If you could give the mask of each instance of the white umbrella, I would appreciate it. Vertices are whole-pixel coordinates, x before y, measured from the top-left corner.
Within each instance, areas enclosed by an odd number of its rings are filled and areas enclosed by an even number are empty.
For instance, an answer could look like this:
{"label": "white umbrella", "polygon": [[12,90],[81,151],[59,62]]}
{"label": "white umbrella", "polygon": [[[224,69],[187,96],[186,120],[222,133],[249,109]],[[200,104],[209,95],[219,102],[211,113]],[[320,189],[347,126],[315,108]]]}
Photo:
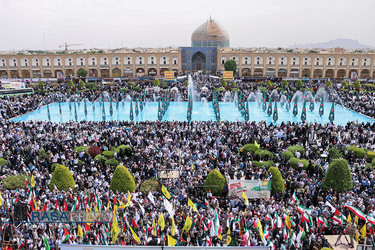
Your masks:
{"label": "white umbrella", "polygon": [[179,92],[178,88],[177,87],[173,87],[172,89],[171,87],[171,92]]}
{"label": "white umbrella", "polygon": [[202,87],[202,89],[200,90],[204,91],[208,91],[208,88],[206,87]]}

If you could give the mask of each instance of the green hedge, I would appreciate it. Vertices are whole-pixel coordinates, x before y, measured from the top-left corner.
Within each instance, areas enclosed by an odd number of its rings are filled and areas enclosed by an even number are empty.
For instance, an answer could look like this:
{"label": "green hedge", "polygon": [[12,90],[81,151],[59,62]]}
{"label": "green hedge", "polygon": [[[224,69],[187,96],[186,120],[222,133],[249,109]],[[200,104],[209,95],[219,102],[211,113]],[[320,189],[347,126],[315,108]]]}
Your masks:
{"label": "green hedge", "polygon": [[277,167],[272,167],[267,171],[272,174],[271,187],[271,194],[273,195],[285,191],[285,188],[284,181],[280,172]]}
{"label": "green hedge", "polygon": [[270,151],[261,149],[258,149],[255,153],[255,155],[257,155],[262,159],[266,159],[264,158],[268,157],[268,159],[273,159],[274,155]]}
{"label": "green hedge", "polygon": [[106,160],[108,159],[104,156],[100,154],[96,156],[95,155],[94,161],[101,162],[103,158],[105,160]]}
{"label": "green hedge", "polygon": [[133,192],[136,188],[135,182],[133,177],[130,173],[127,168],[121,165],[119,165],[115,170],[110,183],[110,189],[115,192],[118,191],[121,193]]}
{"label": "green hedge", "polygon": [[39,159],[42,160],[46,159],[48,156],[45,150],[43,149],[42,148],[39,152]]}
{"label": "green hedge", "polygon": [[74,148],[73,151],[76,152],[81,153],[79,152],[86,151],[84,152],[88,153],[88,147],[86,146],[78,146]]}
{"label": "green hedge", "polygon": [[25,188],[26,178],[30,184],[30,176],[22,175],[9,175],[11,176],[7,176],[2,182],[2,185],[4,189],[11,190],[19,189],[23,189]]}
{"label": "green hedge", "polygon": [[302,146],[296,145],[292,146],[291,146],[287,148],[287,149],[293,153],[294,156],[295,154],[295,152],[298,151],[302,154],[300,155],[305,155],[305,150]]}
{"label": "green hedge", "polygon": [[344,159],[334,159],[330,164],[329,166],[326,174],[323,181],[323,188],[326,190],[330,188],[331,188],[335,191],[339,192],[343,192],[351,190],[353,187],[353,181],[351,171],[349,167],[348,162]]}
{"label": "green hedge", "polygon": [[140,186],[140,191],[145,195],[147,195],[150,191],[152,192],[156,192],[154,191],[160,192],[161,190],[160,184],[159,184],[157,180],[153,179],[150,179],[143,181]]}
{"label": "green hedge", "polygon": [[258,147],[254,144],[247,144],[243,146],[243,152],[245,155],[249,152],[251,152],[251,154],[254,154],[258,149]]}
{"label": "green hedge", "polygon": [[6,165],[6,160],[4,158],[0,158],[0,166],[3,167]]}
{"label": "green hedge", "polygon": [[105,161],[105,165],[110,165],[108,166],[114,167],[118,166],[118,161],[114,159],[109,159]]}
{"label": "green hedge", "polygon": [[375,159],[375,152],[373,151],[368,151],[367,154],[367,158],[371,159]]}
{"label": "green hedge", "polygon": [[223,175],[216,169],[214,169],[210,171],[204,183],[204,189],[207,193],[210,189],[214,196],[218,196],[222,195],[225,183],[225,179]]}
{"label": "green hedge", "polygon": [[355,146],[351,146],[347,148],[347,150],[352,151],[357,158],[364,158],[366,155],[366,150],[362,148],[359,148]]}
{"label": "green hedge", "polygon": [[373,159],[372,162],[371,162],[373,167],[375,167],[375,159]]}
{"label": "green hedge", "polygon": [[263,167],[267,169],[267,170],[271,167],[275,165],[273,161],[272,162],[271,160],[262,162],[256,161],[252,161],[252,165],[253,164],[259,168],[262,168]]}
{"label": "green hedge", "polygon": [[293,153],[290,151],[283,151],[281,155],[281,156],[287,160],[289,160],[294,157]]}
{"label": "green hedge", "polygon": [[112,151],[104,151],[103,150],[102,155],[108,159],[113,158],[114,154],[114,152]]}
{"label": "green hedge", "polygon": [[52,190],[53,190],[55,185],[59,189],[57,190],[62,190],[67,191],[69,187],[74,190],[75,184],[75,182],[71,173],[67,167],[62,165],[57,165],[53,173],[49,187],[51,191]]}
{"label": "green hedge", "polygon": [[341,158],[342,156],[341,150],[337,148],[330,148],[328,151],[328,156],[330,160]]}
{"label": "green hedge", "polygon": [[289,162],[290,166],[295,169],[298,169],[298,165],[301,161],[303,165],[303,169],[307,169],[309,165],[309,162],[307,160],[303,159],[299,159],[295,157],[294,157],[289,160]]}

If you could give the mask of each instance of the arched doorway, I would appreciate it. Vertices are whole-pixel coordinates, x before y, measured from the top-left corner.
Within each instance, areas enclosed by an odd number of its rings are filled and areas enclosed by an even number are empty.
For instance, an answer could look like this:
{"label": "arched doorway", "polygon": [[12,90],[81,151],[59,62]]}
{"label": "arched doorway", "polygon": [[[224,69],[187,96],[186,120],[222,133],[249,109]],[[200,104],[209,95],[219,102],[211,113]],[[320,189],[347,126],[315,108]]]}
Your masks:
{"label": "arched doorway", "polygon": [[263,69],[259,68],[256,68],[254,71],[254,76],[263,76]]}
{"label": "arched doorway", "polygon": [[327,69],[326,72],[325,77],[328,78],[334,78],[334,70],[332,69]]}
{"label": "arched doorway", "polygon": [[311,75],[311,70],[309,69],[303,69],[302,73],[302,77],[310,77]]}
{"label": "arched doorway", "polygon": [[205,71],[206,69],[206,57],[203,53],[198,51],[194,55],[193,53],[192,60],[192,70],[195,71],[201,70]]}
{"label": "arched doorway", "polygon": [[22,76],[22,78],[30,78],[30,71],[28,70],[22,70],[21,74]]}
{"label": "arched doorway", "polygon": [[44,70],[43,75],[44,78],[52,78],[52,71],[50,70]]}
{"label": "arched doorway", "polygon": [[0,73],[0,77],[5,78],[9,77],[8,76],[7,71],[5,70],[1,70]]}
{"label": "arched doorway", "polygon": [[144,76],[145,74],[145,70],[142,68],[137,68],[136,71],[136,76],[141,77],[139,76]]}
{"label": "arched doorway", "polygon": [[292,68],[290,72],[290,77],[299,77],[299,69],[293,68]]}
{"label": "arched doorway", "polygon": [[251,74],[251,70],[248,68],[244,68],[242,71],[242,75],[245,76],[250,76]]}
{"label": "arched doorway", "polygon": [[72,69],[68,69],[65,71],[65,75],[66,77],[70,77],[74,75],[74,71]]}
{"label": "arched doorway", "polygon": [[118,78],[116,77],[121,77],[121,70],[118,68],[114,68],[112,71],[112,77]]}
{"label": "arched doorway", "polygon": [[315,69],[314,72],[314,78],[321,78],[323,74],[323,71],[320,69]]}
{"label": "arched doorway", "polygon": [[89,77],[97,77],[97,70],[95,69],[89,69],[89,75],[88,73]]}
{"label": "arched doorway", "polygon": [[368,69],[365,69],[361,71],[361,78],[369,78],[370,77],[370,73]]}
{"label": "arched doorway", "polygon": [[156,76],[157,74],[157,70],[155,68],[152,68],[148,69],[148,75],[151,76]]}
{"label": "arched doorway", "polygon": [[105,78],[110,76],[110,70],[108,69],[101,69],[100,71],[101,77],[105,77]]}
{"label": "arched doorway", "polygon": [[337,78],[345,78],[346,76],[346,70],[342,69],[338,70],[337,74]]}
{"label": "arched doorway", "polygon": [[64,75],[62,70],[56,70],[55,73],[55,77],[58,78],[64,78]]}
{"label": "arched doorway", "polygon": [[163,78],[164,77],[164,73],[165,71],[169,71],[169,69],[167,68],[161,68],[160,70],[160,74]]}
{"label": "arched doorway", "polygon": [[16,70],[11,70],[10,73],[10,78],[19,78],[19,72]]}
{"label": "arched doorway", "polygon": [[124,76],[133,76],[133,70],[131,68],[128,68],[124,69]]}
{"label": "arched doorway", "polygon": [[42,76],[41,75],[41,71],[39,70],[33,70],[32,73],[32,77],[35,78],[41,78]]}
{"label": "arched doorway", "polygon": [[353,79],[357,79],[358,77],[358,71],[355,69],[351,69],[349,72],[349,77]]}
{"label": "arched doorway", "polygon": [[375,72],[374,70],[372,77],[374,80],[375,78]]}
{"label": "arched doorway", "polygon": [[282,77],[280,78],[284,77],[287,77],[287,69],[279,69],[278,72],[278,77]]}

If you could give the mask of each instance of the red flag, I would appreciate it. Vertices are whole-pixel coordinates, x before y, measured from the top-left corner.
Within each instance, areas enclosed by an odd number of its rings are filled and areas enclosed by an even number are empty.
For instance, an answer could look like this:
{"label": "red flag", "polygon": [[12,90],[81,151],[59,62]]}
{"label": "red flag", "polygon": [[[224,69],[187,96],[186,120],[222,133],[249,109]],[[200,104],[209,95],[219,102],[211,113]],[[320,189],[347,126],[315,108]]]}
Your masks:
{"label": "red flag", "polygon": [[63,211],[68,211],[68,206],[66,202],[64,202],[64,206]]}

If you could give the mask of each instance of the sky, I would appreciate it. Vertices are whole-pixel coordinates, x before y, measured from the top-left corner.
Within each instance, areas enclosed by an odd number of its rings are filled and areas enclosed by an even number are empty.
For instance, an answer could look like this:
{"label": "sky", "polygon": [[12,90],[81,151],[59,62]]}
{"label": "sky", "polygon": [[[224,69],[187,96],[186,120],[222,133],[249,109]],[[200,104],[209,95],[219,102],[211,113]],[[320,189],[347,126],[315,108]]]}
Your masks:
{"label": "sky", "polygon": [[104,49],[145,47],[154,48],[190,46],[191,42],[191,35],[195,28],[206,21],[210,16],[224,27],[230,35],[231,41],[231,47],[285,47],[301,44],[323,42],[340,38],[357,39],[360,43],[375,47],[375,30],[373,10],[375,10],[375,0],[224,0],[190,0],[186,1],[172,0],[19,0],[0,0],[0,51],[17,50],[50,50],[57,49],[66,42],[72,44],[82,44],[70,48],[79,49],[99,48]]}

